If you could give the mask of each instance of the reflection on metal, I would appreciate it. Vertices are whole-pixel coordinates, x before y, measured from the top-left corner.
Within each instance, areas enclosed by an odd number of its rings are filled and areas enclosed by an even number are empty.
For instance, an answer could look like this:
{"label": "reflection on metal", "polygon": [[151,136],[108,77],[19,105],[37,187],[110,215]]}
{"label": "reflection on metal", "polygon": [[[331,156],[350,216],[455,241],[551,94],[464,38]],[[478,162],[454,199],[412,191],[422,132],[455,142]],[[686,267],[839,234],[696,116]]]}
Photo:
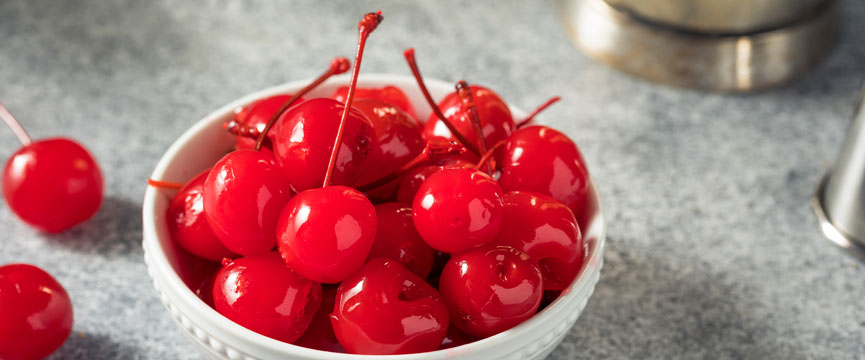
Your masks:
{"label": "reflection on metal", "polygon": [[814,211],[817,216],[820,223],[821,229],[826,238],[838,246],[860,259],[865,260],[865,242],[861,239],[857,239],[837,227],[827,215],[825,211],[824,197],[825,187],[827,181],[830,175],[828,173],[821,181],[813,198],[811,204]]}
{"label": "reflection on metal", "polygon": [[[673,25],[689,26],[687,21],[675,24],[656,22],[651,18],[623,8],[640,2],[620,0],[557,0],[556,4],[563,22],[575,43],[589,56],[627,73],[656,82],[677,86],[709,90],[742,92],[777,86],[809,70],[827,55],[835,44],[840,11],[839,0],[783,0],[796,2],[809,11],[795,22],[750,33],[697,31],[692,27],[677,27]],[[771,24],[751,21],[748,26]],[[687,0],[695,5],[707,0]],[[658,2],[645,0],[646,4]]]}

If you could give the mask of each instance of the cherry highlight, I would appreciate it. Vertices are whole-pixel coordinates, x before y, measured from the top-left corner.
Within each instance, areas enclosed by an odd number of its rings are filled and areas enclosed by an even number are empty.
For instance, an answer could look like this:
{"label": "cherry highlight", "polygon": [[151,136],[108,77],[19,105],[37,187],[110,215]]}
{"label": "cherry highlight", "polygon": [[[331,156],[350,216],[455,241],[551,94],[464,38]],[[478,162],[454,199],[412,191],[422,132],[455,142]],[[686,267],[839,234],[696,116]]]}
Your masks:
{"label": "cherry highlight", "polygon": [[367,13],[358,25],[358,41],[357,50],[349,87],[343,111],[331,154],[322,187],[326,187],[330,184],[343,136],[344,131],[356,88],[358,76],[363,55],[363,51],[368,37],[376,28],[379,25],[383,18],[380,10],[376,13]]}
{"label": "cherry highlight", "polygon": [[414,48],[409,48],[404,51],[404,55],[409,66],[417,82],[422,93],[429,104],[434,114],[439,118],[458,141],[463,144],[466,148],[477,156],[481,156],[483,154],[474,144],[455,128],[455,127],[444,115],[433,99],[424,82],[415,58],[414,52]]}

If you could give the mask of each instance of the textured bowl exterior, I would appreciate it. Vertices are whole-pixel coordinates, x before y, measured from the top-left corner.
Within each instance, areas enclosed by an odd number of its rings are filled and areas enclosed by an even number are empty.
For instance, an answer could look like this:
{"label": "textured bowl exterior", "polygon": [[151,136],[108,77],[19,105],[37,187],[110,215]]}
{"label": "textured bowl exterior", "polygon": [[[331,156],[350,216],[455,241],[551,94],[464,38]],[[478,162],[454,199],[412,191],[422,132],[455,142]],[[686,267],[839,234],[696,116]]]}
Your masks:
{"label": "textured bowl exterior", "polygon": [[[145,195],[143,210],[143,244],[146,267],[159,297],[175,321],[204,357],[210,359],[275,359],[342,360],[383,358],[374,356],[332,353],[305,348],[277,341],[251,331],[223,317],[199,299],[183,282],[175,269],[177,258],[173,252],[164,215],[174,193],[149,187]],[[492,337],[454,348],[419,354],[393,355],[384,358],[398,360],[443,359],[543,359],[559,344],[582,312],[598,281],[603,261],[605,225],[599,198],[598,210],[584,234],[589,250],[585,266],[578,278],[548,307],[521,325]],[[199,121],[173,144],[158,163],[150,178],[169,181],[185,181],[212,164],[233,147],[234,139],[220,126],[233,115],[233,109],[263,97],[279,93],[291,93],[305,86],[309,81],[298,81],[256,92],[223,107]],[[420,119],[425,119],[430,110],[421,97],[413,78],[393,75],[368,75],[360,77],[359,86],[374,87],[394,85],[404,89],[417,110]],[[347,84],[348,78],[344,76],[331,79],[307,97],[328,96],[336,87]],[[452,90],[452,85],[440,81],[426,80],[434,98],[441,98]],[[516,118],[526,113],[512,108]],[[596,191],[590,196],[599,197]]]}

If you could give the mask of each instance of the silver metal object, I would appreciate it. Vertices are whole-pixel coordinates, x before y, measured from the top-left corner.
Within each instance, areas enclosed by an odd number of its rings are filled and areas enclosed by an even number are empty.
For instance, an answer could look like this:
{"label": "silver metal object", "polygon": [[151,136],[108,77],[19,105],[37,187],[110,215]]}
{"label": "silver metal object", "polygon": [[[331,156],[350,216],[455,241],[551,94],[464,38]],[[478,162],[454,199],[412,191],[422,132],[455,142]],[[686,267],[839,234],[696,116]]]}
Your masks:
{"label": "silver metal object", "polygon": [[649,21],[680,29],[715,34],[748,34],[785,26],[807,19],[832,0],[638,0],[604,0],[611,6]]}
{"label": "silver metal object", "polygon": [[862,104],[865,100],[865,86],[862,88],[853,123],[849,130],[834,168],[822,180],[812,200],[812,205],[821,223],[822,230],[828,239],[865,260],[865,109]]}
{"label": "silver metal object", "polygon": [[[718,13],[718,19],[708,15],[712,8],[709,4],[699,7],[695,4],[708,4],[710,0],[669,0],[665,9],[693,2],[691,9],[698,8],[691,18],[684,12],[690,8],[680,8],[679,12],[665,11],[658,7],[660,0],[557,0],[558,11],[574,42],[589,56],[624,72],[653,81],[675,86],[719,91],[742,92],[777,86],[806,72],[826,56],[835,44],[840,12],[840,0],[815,1],[811,0],[712,0],[714,4],[771,3],[777,8],[794,3],[806,10],[796,11],[794,16],[771,17],[761,22],[756,17],[747,17],[738,22]],[[727,14],[735,14],[733,7],[729,7]],[[762,29],[754,32],[740,32],[752,29]],[[761,10],[761,14],[772,12]]]}

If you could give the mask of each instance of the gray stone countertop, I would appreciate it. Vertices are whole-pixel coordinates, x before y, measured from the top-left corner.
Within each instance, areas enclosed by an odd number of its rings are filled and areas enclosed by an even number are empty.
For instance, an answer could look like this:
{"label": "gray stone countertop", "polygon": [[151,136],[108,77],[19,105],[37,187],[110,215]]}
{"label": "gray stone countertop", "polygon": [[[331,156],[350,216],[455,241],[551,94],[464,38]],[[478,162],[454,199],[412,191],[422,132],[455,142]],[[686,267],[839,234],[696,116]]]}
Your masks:
{"label": "gray stone countertop", "polygon": [[[19,222],[5,205],[0,206],[0,228],[4,232],[0,263],[29,262],[45,268],[70,292],[75,308],[74,332],[54,358],[190,359],[199,357],[157,298],[142,260],[140,209],[148,175],[168,146],[195,121],[231,100],[266,86],[317,75],[333,55],[353,55],[357,19],[367,10],[382,9],[386,19],[370,40],[362,72],[409,74],[400,51],[413,45],[425,76],[485,84],[519,107],[532,108],[553,94],[565,99],[544,113],[541,121],[565,131],[580,145],[601,191],[610,230],[601,280],[583,315],[550,359],[627,358],[865,358],[865,266],[824,241],[808,203],[816,184],[836,155],[853,111],[854,100],[865,75],[865,2],[846,1],[842,39],[835,52],[818,69],[788,87],[749,95],[711,94],[659,86],[625,76],[585,57],[572,46],[559,24],[551,1],[422,2],[374,1],[300,2],[247,0],[167,1],[98,1],[3,0],[0,4],[0,99],[14,111],[35,138],[64,135],[79,139],[95,154],[106,176],[106,201],[94,219],[61,235],[44,235]],[[0,153],[10,155],[19,145],[10,131],[0,130]]]}

